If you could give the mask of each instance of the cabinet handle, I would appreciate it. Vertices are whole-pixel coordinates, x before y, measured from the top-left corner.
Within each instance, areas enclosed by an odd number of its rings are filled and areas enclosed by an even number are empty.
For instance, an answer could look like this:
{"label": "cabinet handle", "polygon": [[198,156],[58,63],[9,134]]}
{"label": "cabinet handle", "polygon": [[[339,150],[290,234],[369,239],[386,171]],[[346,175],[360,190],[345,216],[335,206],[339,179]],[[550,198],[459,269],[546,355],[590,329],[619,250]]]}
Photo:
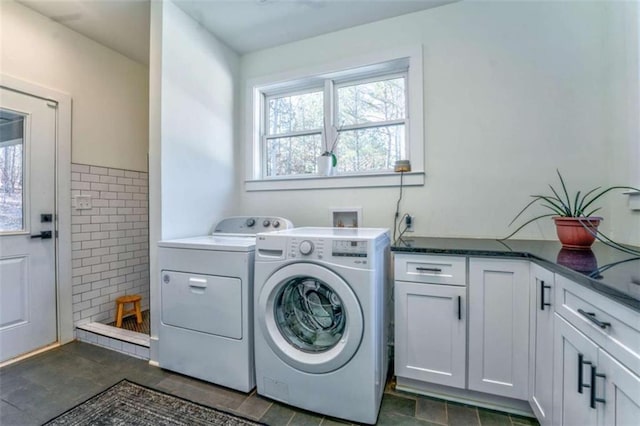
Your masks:
{"label": "cabinet handle", "polygon": [[441,268],[434,268],[420,267],[416,267],[416,271],[435,272],[439,273],[443,271],[442,270]]}
{"label": "cabinet handle", "polygon": [[590,321],[599,327],[603,329],[612,325],[608,322],[603,322],[599,320],[596,318],[596,314],[592,312],[587,312],[581,309],[578,309],[578,312]]}
{"label": "cabinet handle", "polygon": [[592,409],[596,409],[596,403],[604,403],[606,402],[604,398],[596,398],[596,389],[597,377],[601,378],[606,379],[606,375],[597,373],[596,367],[592,365],[591,368],[591,384],[592,384],[590,392],[590,406]]}
{"label": "cabinet handle", "polygon": [[551,303],[546,303],[545,300],[545,289],[550,289],[551,287],[552,286],[547,286],[544,284],[544,280],[540,280],[540,310],[543,311],[545,310],[545,306],[551,306]]}
{"label": "cabinet handle", "polygon": [[592,363],[588,361],[584,361],[584,357],[583,354],[579,353],[578,356],[578,393],[583,393],[583,388],[590,388],[591,386],[592,385],[584,384],[583,381],[583,365],[591,365]]}
{"label": "cabinet handle", "polygon": [[458,296],[457,300],[458,310],[458,320],[461,320],[462,318],[462,307],[461,296]]}

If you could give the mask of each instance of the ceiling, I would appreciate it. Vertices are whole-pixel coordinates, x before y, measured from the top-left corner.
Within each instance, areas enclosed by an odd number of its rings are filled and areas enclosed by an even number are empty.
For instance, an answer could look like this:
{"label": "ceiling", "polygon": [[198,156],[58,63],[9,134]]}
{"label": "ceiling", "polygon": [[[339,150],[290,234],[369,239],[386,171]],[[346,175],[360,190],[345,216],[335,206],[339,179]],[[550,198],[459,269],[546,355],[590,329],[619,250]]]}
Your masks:
{"label": "ceiling", "polygon": [[148,65],[149,47],[149,0],[143,0],[21,0],[16,1],[92,39],[97,42],[115,50],[136,61]]}
{"label": "ceiling", "polygon": [[[183,10],[236,52],[242,54],[323,34],[354,26],[435,7],[459,0],[172,0]],[[17,0],[22,4],[70,28],[143,64],[148,64],[149,30],[149,0]]]}

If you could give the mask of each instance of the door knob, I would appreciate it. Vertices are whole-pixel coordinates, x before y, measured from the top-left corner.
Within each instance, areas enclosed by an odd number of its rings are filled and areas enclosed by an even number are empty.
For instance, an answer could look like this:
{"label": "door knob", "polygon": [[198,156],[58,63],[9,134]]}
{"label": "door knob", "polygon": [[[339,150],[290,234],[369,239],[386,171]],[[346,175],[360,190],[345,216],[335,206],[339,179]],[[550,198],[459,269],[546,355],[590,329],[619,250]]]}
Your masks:
{"label": "door knob", "polygon": [[47,239],[51,239],[52,237],[52,231],[41,231],[40,234],[31,235],[32,240],[33,239],[36,238]]}

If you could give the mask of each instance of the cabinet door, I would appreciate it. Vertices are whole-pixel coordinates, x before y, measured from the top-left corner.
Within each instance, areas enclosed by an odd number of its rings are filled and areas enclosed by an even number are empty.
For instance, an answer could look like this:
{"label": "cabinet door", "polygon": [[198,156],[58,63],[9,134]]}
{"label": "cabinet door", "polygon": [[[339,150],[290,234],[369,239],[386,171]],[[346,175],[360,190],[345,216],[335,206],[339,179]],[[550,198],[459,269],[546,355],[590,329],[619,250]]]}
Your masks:
{"label": "cabinet door", "polygon": [[597,363],[598,347],[589,339],[558,315],[554,313],[554,389],[553,424],[560,426],[565,425],[569,426],[578,425],[583,426],[594,425],[596,421],[596,410],[590,408],[591,372],[591,367]]}
{"label": "cabinet door", "polygon": [[554,274],[547,270],[535,264],[531,264],[530,285],[530,321],[529,344],[530,363],[529,374],[529,401],[532,409],[541,425],[548,425],[552,423],[552,417],[551,413],[553,400],[553,316]]}
{"label": "cabinet door", "polygon": [[524,400],[528,400],[529,314],[529,262],[486,259],[471,259],[469,265],[469,389]]}
{"label": "cabinet door", "polygon": [[599,426],[628,426],[640,424],[640,378],[621,364],[607,353],[600,349],[598,353],[598,360],[597,373],[604,376],[596,376],[594,392],[595,403]]}
{"label": "cabinet door", "polygon": [[402,282],[395,282],[395,372],[397,376],[460,388],[465,388],[466,332],[465,322],[466,318],[466,287]]}

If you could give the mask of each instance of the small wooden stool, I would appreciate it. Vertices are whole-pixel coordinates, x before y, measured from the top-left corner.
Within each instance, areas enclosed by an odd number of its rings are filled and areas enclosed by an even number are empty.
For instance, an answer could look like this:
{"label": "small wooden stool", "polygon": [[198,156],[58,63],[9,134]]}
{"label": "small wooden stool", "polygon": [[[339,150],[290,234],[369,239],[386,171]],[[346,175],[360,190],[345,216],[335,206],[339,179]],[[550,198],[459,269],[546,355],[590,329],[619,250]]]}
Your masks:
{"label": "small wooden stool", "polygon": [[[138,324],[142,323],[142,317],[140,303],[141,299],[141,295],[127,295],[116,298],[116,302],[117,313],[116,316],[116,327],[122,328],[122,323],[123,317],[130,315],[135,313]],[[133,303],[133,308],[125,311],[124,308],[127,303]]]}

